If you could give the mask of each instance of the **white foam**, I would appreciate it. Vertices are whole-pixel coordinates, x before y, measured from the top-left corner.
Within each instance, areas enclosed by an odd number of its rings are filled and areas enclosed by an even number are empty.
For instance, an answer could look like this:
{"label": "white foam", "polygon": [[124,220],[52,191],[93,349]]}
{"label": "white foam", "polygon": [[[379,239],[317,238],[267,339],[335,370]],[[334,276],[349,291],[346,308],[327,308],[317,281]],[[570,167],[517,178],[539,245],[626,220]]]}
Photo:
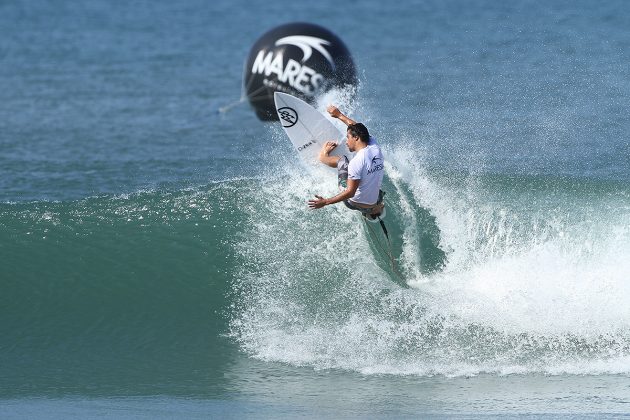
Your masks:
{"label": "white foam", "polygon": [[[263,360],[278,361],[320,369],[339,368],[370,374],[433,375],[461,376],[483,373],[504,374],[536,372],[564,374],[630,373],[630,319],[630,216],[628,208],[598,197],[551,193],[543,188],[534,193],[517,187],[507,192],[479,180],[427,174],[422,164],[423,155],[386,149],[392,166],[386,168],[395,185],[407,187],[412,193],[401,205],[407,226],[404,257],[407,272],[412,273],[411,289],[401,289],[378,269],[360,226],[346,209],[338,205],[314,211],[307,208],[306,201],[315,194],[330,196],[337,192],[335,175],[324,169],[310,169],[307,177],[299,166],[284,168],[285,174],[262,185],[259,196],[252,197],[252,229],[240,244],[239,251],[248,263],[237,282],[240,309],[232,322],[233,335],[247,352]],[[441,233],[440,246],[448,254],[445,268],[432,275],[420,273],[419,244],[414,241],[414,206],[422,206],[434,216]]]}

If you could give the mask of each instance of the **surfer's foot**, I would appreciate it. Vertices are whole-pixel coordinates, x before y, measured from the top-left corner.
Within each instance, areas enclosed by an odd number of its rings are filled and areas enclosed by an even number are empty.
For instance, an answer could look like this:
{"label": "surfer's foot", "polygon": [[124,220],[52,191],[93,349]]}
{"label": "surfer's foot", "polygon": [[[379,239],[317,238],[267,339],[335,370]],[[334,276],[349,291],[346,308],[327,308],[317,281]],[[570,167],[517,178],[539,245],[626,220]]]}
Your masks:
{"label": "surfer's foot", "polygon": [[384,207],[384,203],[381,202],[374,207],[373,207],[371,212],[370,215],[373,218],[375,218],[379,216],[383,211]]}
{"label": "surfer's foot", "polygon": [[369,215],[366,215],[367,218],[374,220],[381,216],[383,212],[384,208],[384,203],[379,203],[374,207]]}

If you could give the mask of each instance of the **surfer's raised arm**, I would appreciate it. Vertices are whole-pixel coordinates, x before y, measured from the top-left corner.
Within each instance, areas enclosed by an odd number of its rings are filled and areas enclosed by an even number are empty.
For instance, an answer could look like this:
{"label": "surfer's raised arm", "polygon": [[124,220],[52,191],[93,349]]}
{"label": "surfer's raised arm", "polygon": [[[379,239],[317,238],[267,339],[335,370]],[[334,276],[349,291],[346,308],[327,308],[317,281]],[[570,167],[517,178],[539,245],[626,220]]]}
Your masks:
{"label": "surfer's raised arm", "polygon": [[337,118],[348,126],[356,124],[356,121],[353,120],[342,113],[337,107],[333,105],[329,105],[327,108],[327,111],[333,118]]}

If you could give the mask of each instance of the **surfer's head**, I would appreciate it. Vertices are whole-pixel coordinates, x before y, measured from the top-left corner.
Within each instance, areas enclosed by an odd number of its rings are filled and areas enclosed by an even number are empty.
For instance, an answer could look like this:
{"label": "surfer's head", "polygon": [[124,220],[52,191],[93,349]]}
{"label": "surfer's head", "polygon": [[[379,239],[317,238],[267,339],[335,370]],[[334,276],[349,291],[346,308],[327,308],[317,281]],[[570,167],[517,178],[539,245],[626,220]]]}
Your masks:
{"label": "surfer's head", "polygon": [[359,150],[365,147],[369,144],[369,133],[366,127],[361,123],[357,123],[348,125],[347,132],[346,141],[349,151],[354,152]]}
{"label": "surfer's head", "polygon": [[370,138],[368,130],[362,123],[356,123],[354,124],[350,124],[347,129],[347,133],[353,137],[356,137],[364,143],[367,144],[369,143],[369,138]]}

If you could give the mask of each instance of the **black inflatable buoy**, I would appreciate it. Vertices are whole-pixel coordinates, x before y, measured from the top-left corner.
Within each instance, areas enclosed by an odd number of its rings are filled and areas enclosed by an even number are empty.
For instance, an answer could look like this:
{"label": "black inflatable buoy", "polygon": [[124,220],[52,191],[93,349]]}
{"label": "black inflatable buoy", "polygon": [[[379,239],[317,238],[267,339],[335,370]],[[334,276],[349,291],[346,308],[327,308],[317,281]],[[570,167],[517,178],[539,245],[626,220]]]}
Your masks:
{"label": "black inflatable buoy", "polygon": [[328,30],[318,25],[307,23],[292,23],[279,26],[262,35],[252,47],[245,65],[243,80],[245,93],[260,120],[277,120],[273,95],[275,91],[288,93],[309,102],[313,102],[316,96],[336,87],[356,86],[357,81],[356,70],[349,51],[341,39]]}

